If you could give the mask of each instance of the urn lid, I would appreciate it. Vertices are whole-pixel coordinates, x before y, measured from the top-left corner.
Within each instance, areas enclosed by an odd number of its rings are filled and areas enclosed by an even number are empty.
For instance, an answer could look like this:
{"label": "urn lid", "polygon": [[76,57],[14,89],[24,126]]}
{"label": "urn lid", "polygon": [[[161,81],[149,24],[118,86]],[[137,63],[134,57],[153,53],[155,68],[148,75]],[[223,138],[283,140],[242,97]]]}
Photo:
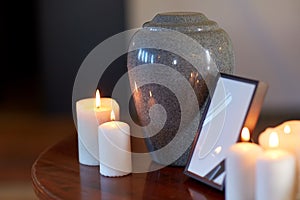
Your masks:
{"label": "urn lid", "polygon": [[155,16],[151,21],[147,22],[142,26],[145,28],[147,27],[152,28],[163,28],[170,29],[185,33],[215,30],[219,28],[216,22],[209,20],[204,14],[196,12],[169,12],[165,13],[160,13]]}

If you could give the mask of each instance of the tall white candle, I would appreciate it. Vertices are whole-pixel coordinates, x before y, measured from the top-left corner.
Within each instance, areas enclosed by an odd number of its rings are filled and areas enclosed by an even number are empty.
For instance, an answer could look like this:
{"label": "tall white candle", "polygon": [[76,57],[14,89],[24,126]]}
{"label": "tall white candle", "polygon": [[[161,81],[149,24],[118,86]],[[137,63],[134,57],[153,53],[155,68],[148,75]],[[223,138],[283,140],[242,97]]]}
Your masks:
{"label": "tall white candle", "polygon": [[[225,163],[226,175],[225,190],[226,188],[225,196],[227,200],[236,199],[242,200],[246,199],[253,200],[255,195],[255,184],[254,186],[255,180],[254,181],[255,173],[255,165],[257,157],[263,153],[263,149],[256,144],[247,142],[240,142],[235,144],[230,147],[228,155]],[[242,136],[248,140],[249,138],[246,133],[247,129],[243,129]]]}
{"label": "tall white candle", "polygon": [[98,128],[99,124],[101,124],[105,122],[110,121],[110,114],[113,109],[118,120],[119,118],[119,106],[117,102],[113,99],[109,98],[100,98],[100,93],[98,97],[94,98],[89,98],[80,100],[76,102],[77,122],[78,140],[78,144],[79,162],[86,165],[95,166],[99,165],[99,156],[98,133]]}
{"label": "tall white candle", "polygon": [[105,176],[112,177],[117,177],[126,175],[132,173],[131,152],[130,133],[130,129],[129,125],[123,122],[117,121],[111,121],[100,125],[98,131],[99,150],[100,166],[100,174]]}

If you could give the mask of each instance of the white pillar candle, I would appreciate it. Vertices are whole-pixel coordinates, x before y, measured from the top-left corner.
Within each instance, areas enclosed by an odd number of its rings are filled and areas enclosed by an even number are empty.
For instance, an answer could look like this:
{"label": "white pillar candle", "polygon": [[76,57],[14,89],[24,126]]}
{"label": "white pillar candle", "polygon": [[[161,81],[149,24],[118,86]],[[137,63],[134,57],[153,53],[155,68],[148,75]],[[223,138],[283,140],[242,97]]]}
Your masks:
{"label": "white pillar candle", "polygon": [[260,134],[259,139],[259,143],[264,149],[268,149],[270,148],[268,144],[269,138],[270,138],[270,134],[275,133],[277,133],[279,139],[278,148],[281,149],[288,151],[296,156],[296,175],[297,173],[296,179],[297,177],[296,185],[297,199],[300,199],[300,121],[298,120],[294,120],[290,121],[287,121],[273,128],[269,128]]}
{"label": "white pillar candle", "polygon": [[258,156],[263,153],[262,148],[257,145],[253,143],[245,142],[240,142],[230,147],[225,167],[226,171],[226,182],[225,186],[226,190],[226,199],[230,200],[233,199],[237,199],[241,200],[246,199],[250,199],[248,200],[254,199],[255,185],[254,187],[255,179],[254,181],[255,173],[255,163]]}
{"label": "white pillar candle", "polygon": [[226,189],[225,195],[226,199],[230,200],[235,199],[241,200],[246,199],[253,200],[255,196],[254,194],[255,184],[254,186],[255,180],[254,181],[255,173],[255,164],[257,157],[263,153],[263,149],[256,144],[247,142],[239,142],[239,143],[232,145],[229,150],[227,158],[225,164],[226,174],[225,191]]}
{"label": "white pillar candle", "polygon": [[284,135],[284,139],[281,145],[279,145],[280,147],[281,148],[286,150],[290,152],[295,155],[296,159],[296,185],[296,199],[300,200],[300,121],[298,120],[290,120],[292,121],[287,121],[282,124],[277,128],[279,128],[284,131],[282,131],[282,135]]}
{"label": "white pillar candle", "polygon": [[113,99],[109,98],[99,98],[98,101],[100,100],[100,105],[96,105],[96,98],[86,98],[88,99],[83,99],[76,102],[77,122],[78,140],[78,144],[79,162],[86,165],[95,166],[99,165],[99,156],[98,133],[98,128],[99,124],[101,124],[105,122],[110,121],[110,114],[113,109],[118,120],[119,118],[119,106],[117,102]]}
{"label": "white pillar candle", "polygon": [[295,190],[296,173],[295,166],[296,164],[294,156],[288,152],[283,150],[278,149],[270,150],[265,151],[262,155],[258,157],[256,165],[256,200],[290,200],[295,199],[295,195],[294,188]]}
{"label": "white pillar candle", "polygon": [[130,133],[130,129],[129,125],[123,122],[117,121],[111,121],[100,125],[98,131],[99,150],[100,166],[100,174],[105,176],[112,177],[117,177],[126,175],[132,172],[131,154]]}

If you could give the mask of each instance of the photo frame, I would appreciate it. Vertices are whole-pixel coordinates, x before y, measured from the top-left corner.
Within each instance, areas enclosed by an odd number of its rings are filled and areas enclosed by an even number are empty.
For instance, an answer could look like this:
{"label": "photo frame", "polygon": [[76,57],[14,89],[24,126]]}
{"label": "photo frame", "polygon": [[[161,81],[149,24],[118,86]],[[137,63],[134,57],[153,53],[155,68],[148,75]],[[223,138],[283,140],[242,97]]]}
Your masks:
{"label": "photo frame", "polygon": [[252,132],[256,125],[267,89],[267,85],[263,82],[221,73],[217,80],[213,94],[206,107],[193,143],[189,156],[187,164],[184,171],[185,174],[219,190],[224,190],[225,170],[225,160],[227,152],[230,146],[239,141],[241,130],[246,127]]}

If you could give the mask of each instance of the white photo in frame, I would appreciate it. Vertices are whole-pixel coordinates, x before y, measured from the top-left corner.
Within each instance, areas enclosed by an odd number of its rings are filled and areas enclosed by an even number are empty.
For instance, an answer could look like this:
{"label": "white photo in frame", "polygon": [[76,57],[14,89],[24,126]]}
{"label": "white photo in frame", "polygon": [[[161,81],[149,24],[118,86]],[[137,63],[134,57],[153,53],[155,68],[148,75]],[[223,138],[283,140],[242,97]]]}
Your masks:
{"label": "white photo in frame", "polygon": [[267,85],[258,81],[220,73],[212,97],[207,106],[204,117],[201,120],[200,125],[193,144],[185,170],[185,174],[220,190],[223,190],[225,177],[225,161],[228,149],[233,144],[239,140],[242,128],[246,126],[251,132],[254,129],[259,115],[265,94],[267,89]]}

